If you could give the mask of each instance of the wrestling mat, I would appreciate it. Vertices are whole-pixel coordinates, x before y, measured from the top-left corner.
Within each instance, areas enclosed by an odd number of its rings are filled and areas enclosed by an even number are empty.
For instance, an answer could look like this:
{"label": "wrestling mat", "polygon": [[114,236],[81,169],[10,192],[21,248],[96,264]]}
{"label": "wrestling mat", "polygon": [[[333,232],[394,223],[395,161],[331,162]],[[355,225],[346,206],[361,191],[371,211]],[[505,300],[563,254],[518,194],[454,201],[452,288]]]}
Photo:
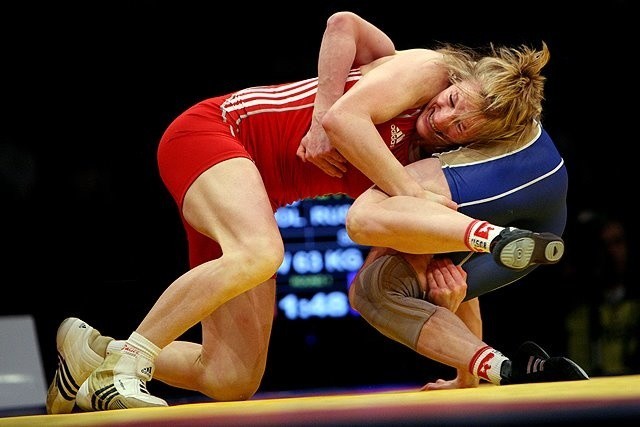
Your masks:
{"label": "wrestling mat", "polygon": [[280,397],[255,396],[252,400],[243,402],[191,403],[179,404],[164,408],[147,408],[86,413],[81,412],[61,415],[32,415],[0,418],[0,427],[43,426],[153,426],[312,426],[396,426],[401,425],[446,426],[579,425],[583,426],[600,425],[614,426],[629,425],[640,425],[640,375],[610,377],[597,377],[582,381],[496,386],[483,383],[479,388],[423,392],[407,388],[385,389],[350,392],[330,392]]}

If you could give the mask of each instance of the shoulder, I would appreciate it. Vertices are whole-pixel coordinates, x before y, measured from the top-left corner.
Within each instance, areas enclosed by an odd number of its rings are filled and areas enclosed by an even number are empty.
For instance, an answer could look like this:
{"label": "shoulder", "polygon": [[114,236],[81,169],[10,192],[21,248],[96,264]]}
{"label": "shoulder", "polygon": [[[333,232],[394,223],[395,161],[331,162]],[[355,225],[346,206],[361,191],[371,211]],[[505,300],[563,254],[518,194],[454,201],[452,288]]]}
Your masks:
{"label": "shoulder", "polygon": [[394,56],[403,57],[411,57],[431,59],[436,58],[442,58],[443,56],[442,54],[434,50],[423,48],[414,48],[412,49],[400,50],[396,51]]}
{"label": "shoulder", "polygon": [[443,55],[433,50],[427,49],[418,49],[401,50],[397,51],[392,55],[382,57],[368,64],[362,66],[361,68],[364,74],[373,69],[385,64],[390,64],[386,66],[393,66],[393,64],[399,64],[396,66],[405,66],[409,65],[414,67],[422,65],[429,66],[438,63],[443,59]]}
{"label": "shoulder", "polygon": [[428,65],[436,63],[442,63],[444,58],[442,54],[433,50],[416,48],[418,49],[413,49],[397,51],[394,55],[391,56],[391,59],[398,62],[411,64],[418,67],[421,64]]}

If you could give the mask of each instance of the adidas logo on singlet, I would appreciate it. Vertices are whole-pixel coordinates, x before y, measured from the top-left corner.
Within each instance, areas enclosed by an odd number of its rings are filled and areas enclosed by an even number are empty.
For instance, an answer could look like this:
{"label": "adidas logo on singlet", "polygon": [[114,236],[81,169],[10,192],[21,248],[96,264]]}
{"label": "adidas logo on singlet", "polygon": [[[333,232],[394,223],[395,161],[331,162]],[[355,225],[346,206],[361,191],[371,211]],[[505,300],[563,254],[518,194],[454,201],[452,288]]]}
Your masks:
{"label": "adidas logo on singlet", "polygon": [[391,130],[390,141],[390,148],[392,148],[396,145],[398,144],[404,139],[405,135],[397,126],[392,124],[390,130]]}

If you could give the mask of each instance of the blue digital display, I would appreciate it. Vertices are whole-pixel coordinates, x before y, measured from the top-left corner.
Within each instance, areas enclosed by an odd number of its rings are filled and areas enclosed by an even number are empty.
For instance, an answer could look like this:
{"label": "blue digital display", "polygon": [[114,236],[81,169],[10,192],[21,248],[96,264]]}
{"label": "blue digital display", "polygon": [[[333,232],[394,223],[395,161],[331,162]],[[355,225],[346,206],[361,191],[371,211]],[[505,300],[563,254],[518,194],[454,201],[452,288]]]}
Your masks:
{"label": "blue digital display", "polygon": [[370,247],[355,244],[348,236],[345,227],[346,213],[354,200],[345,196],[327,196],[313,199],[306,199],[278,209],[275,216],[285,244],[285,256],[277,276],[277,305],[279,313],[290,319],[307,319],[313,317],[343,317],[357,314],[350,307],[348,301],[348,285],[362,265]]}

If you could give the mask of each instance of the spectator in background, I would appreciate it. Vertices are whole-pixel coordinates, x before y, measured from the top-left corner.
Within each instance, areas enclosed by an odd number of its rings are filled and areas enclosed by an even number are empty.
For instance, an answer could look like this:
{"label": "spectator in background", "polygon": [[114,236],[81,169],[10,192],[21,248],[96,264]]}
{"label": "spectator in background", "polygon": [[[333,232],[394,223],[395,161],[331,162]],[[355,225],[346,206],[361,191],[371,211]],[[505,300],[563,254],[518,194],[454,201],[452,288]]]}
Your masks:
{"label": "spectator in background", "polygon": [[568,351],[571,357],[578,361],[595,375],[622,375],[640,373],[640,288],[637,283],[637,264],[633,260],[637,258],[632,255],[627,229],[622,219],[586,211],[578,217],[586,233],[581,233],[589,239],[588,252],[592,252],[589,258],[577,257],[583,261],[572,266],[569,277],[574,283],[574,291],[579,289],[584,298],[570,310],[567,319]]}

